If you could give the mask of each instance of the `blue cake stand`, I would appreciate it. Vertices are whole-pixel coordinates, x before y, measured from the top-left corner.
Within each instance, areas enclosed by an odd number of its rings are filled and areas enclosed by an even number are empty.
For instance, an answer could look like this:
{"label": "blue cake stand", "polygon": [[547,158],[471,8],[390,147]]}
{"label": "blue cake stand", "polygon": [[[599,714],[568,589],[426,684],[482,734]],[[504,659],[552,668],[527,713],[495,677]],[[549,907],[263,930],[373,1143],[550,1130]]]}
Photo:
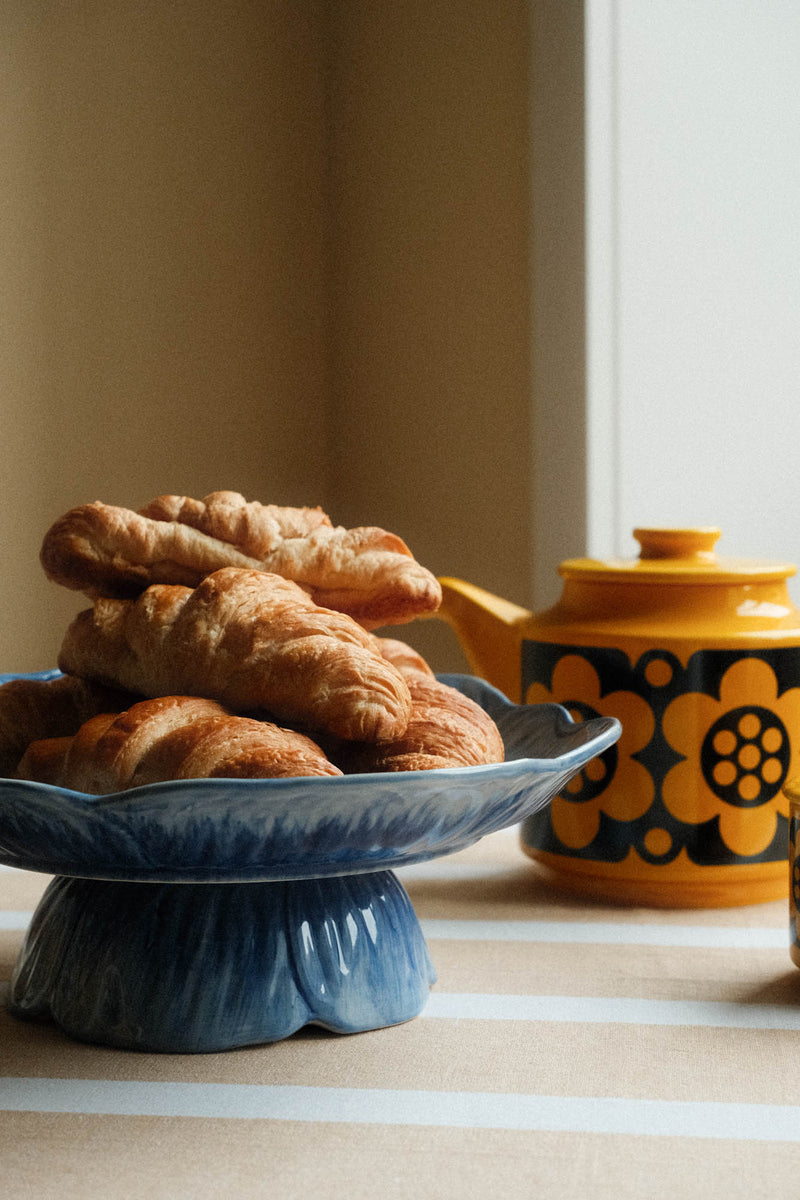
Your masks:
{"label": "blue cake stand", "polygon": [[299,779],[176,781],[100,797],[24,781],[0,780],[0,863],[54,875],[32,919],[12,977],[9,1007],[18,1016],[52,1021],[72,1038],[123,1048],[177,1053],[217,1051],[283,1039],[310,1022],[346,1034],[405,1022],[421,1012],[436,976],[416,915],[394,868],[462,850],[489,833],[518,823],[546,805],[585,764],[616,741],[622,729],[613,717],[577,723],[558,705],[518,706],[475,677],[443,675],[440,679],[478,701],[500,726],[508,757],[503,764],[454,770]]}

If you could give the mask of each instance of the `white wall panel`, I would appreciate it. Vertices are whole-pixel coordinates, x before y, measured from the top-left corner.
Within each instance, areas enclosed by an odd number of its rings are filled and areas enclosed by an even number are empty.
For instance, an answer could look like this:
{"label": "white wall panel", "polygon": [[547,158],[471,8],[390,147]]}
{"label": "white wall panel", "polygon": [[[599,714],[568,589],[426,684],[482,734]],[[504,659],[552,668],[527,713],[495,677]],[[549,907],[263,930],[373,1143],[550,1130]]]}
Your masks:
{"label": "white wall panel", "polygon": [[590,553],[636,553],[630,530],[637,524],[718,524],[723,530],[720,552],[800,561],[796,458],[800,437],[800,5],[793,0],[587,0],[586,45],[587,112],[588,538]]}

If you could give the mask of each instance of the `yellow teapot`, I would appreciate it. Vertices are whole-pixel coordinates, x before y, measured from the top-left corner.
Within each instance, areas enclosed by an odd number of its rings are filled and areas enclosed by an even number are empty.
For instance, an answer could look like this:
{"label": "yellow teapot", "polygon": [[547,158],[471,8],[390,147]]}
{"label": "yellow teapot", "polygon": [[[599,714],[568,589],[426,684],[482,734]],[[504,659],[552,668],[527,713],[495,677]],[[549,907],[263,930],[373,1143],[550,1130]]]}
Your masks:
{"label": "yellow teapot", "polygon": [[557,702],[578,719],[611,714],[622,721],[621,741],[586,767],[545,810],[522,823],[523,850],[574,889],[617,901],[672,907],[735,905],[785,898],[788,893],[788,801],[783,791],[786,780],[800,774],[800,613],[789,597],[786,581],[797,569],[787,564],[717,557],[714,547],[721,533],[715,528],[634,530],[641,551],[637,560],[577,558],[562,562],[563,592],[555,606],[537,615],[459,579],[442,578],[443,600],[439,615],[455,630],[472,670],[518,702]]}

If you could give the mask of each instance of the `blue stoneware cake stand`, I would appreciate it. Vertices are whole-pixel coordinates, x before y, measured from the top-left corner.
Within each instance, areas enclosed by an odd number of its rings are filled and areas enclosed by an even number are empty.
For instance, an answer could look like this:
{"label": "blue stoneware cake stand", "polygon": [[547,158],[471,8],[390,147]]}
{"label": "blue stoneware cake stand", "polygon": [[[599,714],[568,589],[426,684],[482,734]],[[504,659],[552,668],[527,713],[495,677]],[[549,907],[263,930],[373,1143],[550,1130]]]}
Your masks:
{"label": "blue stoneware cake stand", "polygon": [[[540,810],[587,762],[618,740],[621,725],[612,717],[575,723],[560,705],[518,706],[472,676],[439,676],[484,706],[502,731],[508,759],[501,765],[424,772],[268,780],[199,780],[170,782],[101,797],[19,780],[0,780],[0,863],[54,875],[32,919],[11,980],[9,1007],[18,1016],[51,1021],[76,1039],[123,1048],[169,1052],[208,1052],[283,1039],[310,1022],[346,1034],[405,1022],[422,1011],[435,975],[418,920],[394,868],[457,851]],[[57,671],[26,677],[53,678]]]}

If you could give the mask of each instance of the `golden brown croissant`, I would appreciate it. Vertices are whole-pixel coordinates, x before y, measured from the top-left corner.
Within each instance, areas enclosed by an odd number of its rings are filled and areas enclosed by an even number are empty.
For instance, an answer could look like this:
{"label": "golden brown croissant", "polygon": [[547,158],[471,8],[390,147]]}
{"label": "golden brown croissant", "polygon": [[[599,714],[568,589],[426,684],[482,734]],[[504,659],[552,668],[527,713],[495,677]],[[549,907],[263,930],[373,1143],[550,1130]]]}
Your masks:
{"label": "golden brown croissant", "polygon": [[375,644],[378,650],[385,659],[396,667],[405,677],[422,675],[427,678],[435,678],[434,672],[422,655],[405,642],[394,638],[380,637],[373,635]]}
{"label": "golden brown croissant", "polygon": [[505,756],[502,738],[492,718],[476,703],[455,689],[421,673],[406,676],[412,699],[412,713],[406,731],[398,738],[376,744],[340,744],[333,758],[345,772],[417,771],[438,768],[472,766],[503,762]]}
{"label": "golden brown croissant", "polygon": [[371,635],[347,615],[321,608],[297,585],[273,574],[227,567],[206,577],[195,589],[165,585],[151,585],[136,600],[98,599],[92,609],[79,613],[67,631],[58,660],[62,670],[153,696],[183,694],[210,697],[238,712],[265,710],[282,722],[325,731],[347,739],[371,740],[396,738],[405,730],[411,711],[410,693],[401,673],[378,653]]}
{"label": "golden brown croissant", "polygon": [[277,778],[293,776],[329,776],[341,774],[310,738],[267,722],[235,716],[213,701],[194,697],[172,696],[138,702],[120,715],[100,715],[86,722],[75,736],[32,742],[19,764],[16,776],[88,793],[105,795],[146,784],[170,780],[208,777],[243,778]]}
{"label": "golden brown croissant", "polygon": [[320,508],[292,508],[248,502],[239,493],[220,491],[199,500],[167,495],[158,497],[138,512],[97,502],[76,507],[60,518],[45,535],[39,558],[49,579],[94,596],[133,597],[153,582],[195,586],[208,574],[226,566],[255,569],[281,575],[300,584],[321,606],[348,613],[368,628],[405,622],[437,609],[442,598],[438,579],[416,561],[401,538],[378,528],[345,529],[334,525]]}
{"label": "golden brown croissant", "polygon": [[91,716],[104,711],[121,711],[134,701],[132,696],[90,681],[69,676],[63,676],[50,680],[20,679],[8,681],[0,687],[0,776],[11,776],[29,743],[38,739],[71,735]]}

